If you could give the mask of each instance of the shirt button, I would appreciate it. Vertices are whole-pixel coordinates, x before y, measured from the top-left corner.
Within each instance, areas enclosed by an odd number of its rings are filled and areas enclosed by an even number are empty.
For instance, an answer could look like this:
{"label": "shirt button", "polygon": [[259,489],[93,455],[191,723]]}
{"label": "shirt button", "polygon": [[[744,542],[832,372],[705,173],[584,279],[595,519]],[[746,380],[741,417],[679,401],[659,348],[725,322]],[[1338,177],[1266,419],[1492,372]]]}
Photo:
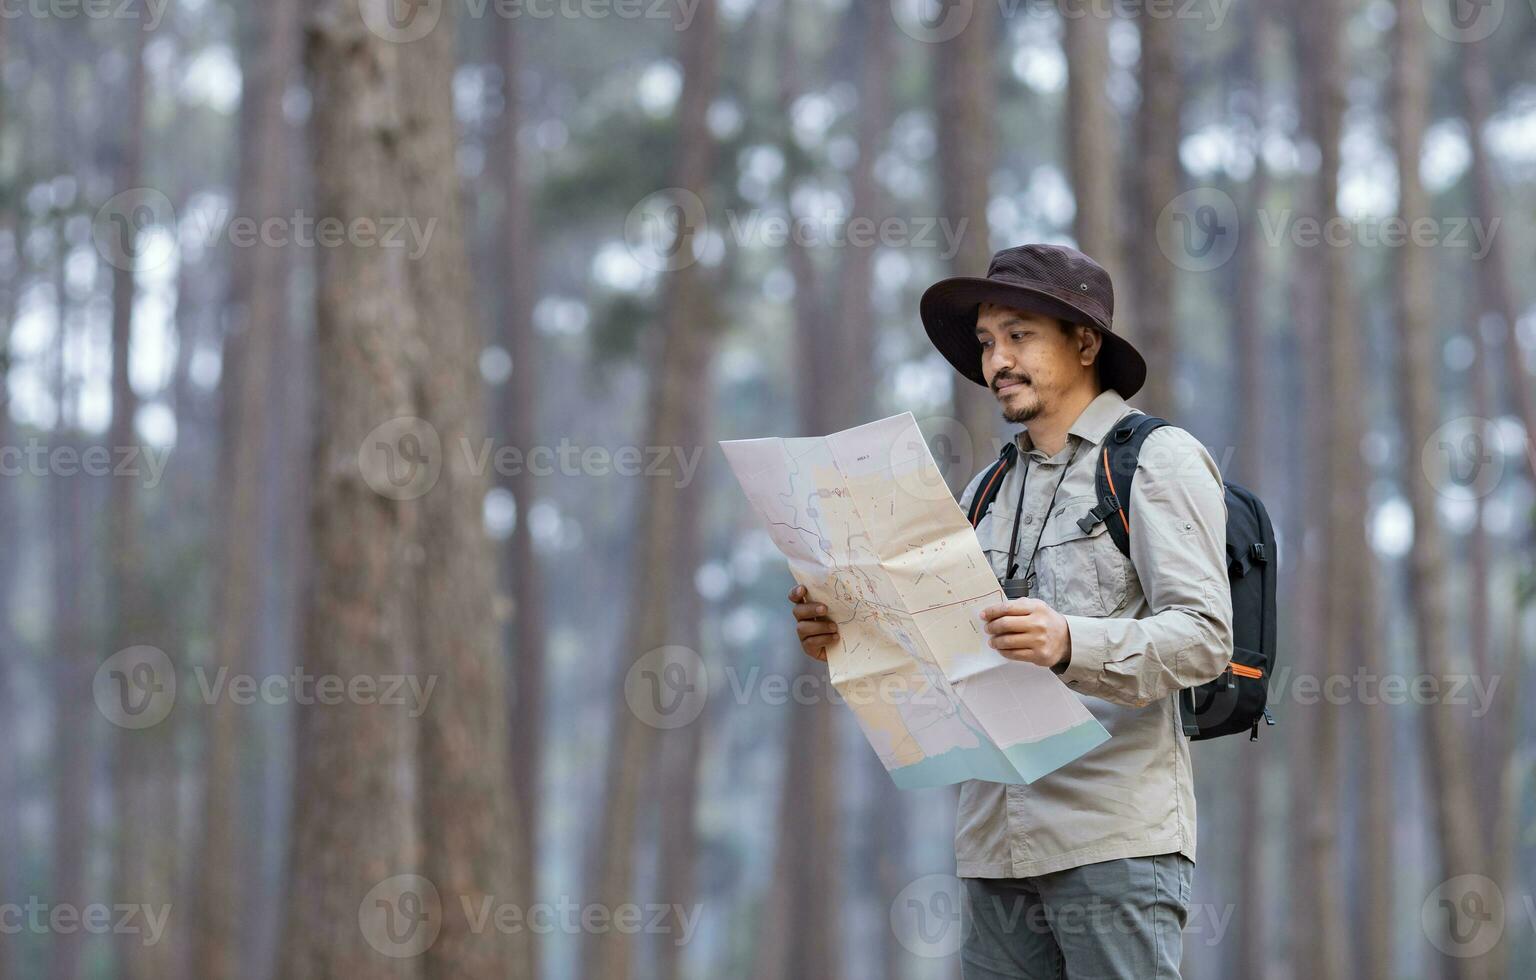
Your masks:
{"label": "shirt button", "polygon": [[1030,515],[1025,517],[1024,523],[1029,524],[1033,524],[1033,517],[1034,516]]}

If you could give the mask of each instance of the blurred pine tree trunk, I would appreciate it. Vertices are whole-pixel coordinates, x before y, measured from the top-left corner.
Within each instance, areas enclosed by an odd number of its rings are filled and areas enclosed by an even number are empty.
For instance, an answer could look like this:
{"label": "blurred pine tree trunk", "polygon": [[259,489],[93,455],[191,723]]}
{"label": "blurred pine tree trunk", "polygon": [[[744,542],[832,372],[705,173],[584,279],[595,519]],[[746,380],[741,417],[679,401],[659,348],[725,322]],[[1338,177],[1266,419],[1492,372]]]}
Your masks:
{"label": "blurred pine tree trunk", "polygon": [[[1406,453],[1404,477],[1413,517],[1414,536],[1409,557],[1409,585],[1419,670],[1441,677],[1464,673],[1469,666],[1453,656],[1447,611],[1446,550],[1437,512],[1438,492],[1421,470],[1420,460],[1439,422],[1438,355],[1432,251],[1411,243],[1396,249],[1395,292],[1398,335],[1397,377]],[[1424,706],[1422,717],[1432,831],[1439,847],[1439,878],[1490,873],[1475,795],[1474,766],[1455,706],[1442,701]],[[1399,187],[1399,217],[1410,227],[1430,215],[1430,203],[1420,175],[1420,160],[1429,108],[1428,85],[1432,73],[1425,48],[1424,21],[1418,5],[1408,0],[1398,0],[1395,55],[1390,104]],[[1464,980],[1491,976],[1491,959],[1486,957],[1456,959],[1449,967]]]}
{"label": "blurred pine tree trunk", "polygon": [[[843,887],[840,831],[840,755],[834,706],[824,698],[796,699],[787,712],[772,875],[754,951],[754,980],[777,980],[805,976],[840,976],[838,938]],[[794,235],[785,245],[794,285],[796,396],[801,430],[807,434],[824,434],[837,429],[837,419],[854,395],[842,389],[839,378],[841,356],[848,348],[840,337],[842,325],[830,319],[812,254]],[[784,177],[785,206],[794,221],[794,193],[811,168],[790,124],[792,108],[809,71],[801,59],[802,40],[796,29],[803,24],[804,6],[788,0],[781,5],[778,24],[779,104],[784,123],[782,146],[787,162]],[[791,671],[802,669],[796,660]]]}
{"label": "blurred pine tree trunk", "polygon": [[[317,291],[317,420],[312,468],[313,577],[306,616],[304,667],[315,676],[405,675],[413,669],[413,579],[422,562],[417,535],[418,505],[377,491],[377,470],[388,466],[409,478],[422,478],[420,457],[401,460],[374,429],[390,420],[418,416],[414,362],[420,356],[420,311],[403,258],[394,250],[349,246],[319,250]],[[432,909],[430,891],[417,880],[397,877],[421,870],[413,780],[417,733],[407,707],[345,702],[298,704],[295,797],[286,929],[279,973],[288,980],[359,976],[409,978],[421,977],[420,957],[392,957],[369,941],[402,936],[405,952],[421,930],[404,906]],[[343,220],[411,215],[401,173],[404,90],[436,81],[410,75],[404,45],[390,44],[370,32],[349,0],[326,0],[312,8],[305,51],[313,98],[311,130],[318,214]],[[408,422],[414,435],[426,431],[419,423]],[[456,899],[438,892],[447,907]]]}
{"label": "blurred pine tree trunk", "polygon": [[[646,806],[660,810],[660,837],[656,901],[691,910],[698,901],[696,876],[700,845],[697,820],[700,768],[707,727],[712,723],[708,711],[688,724],[661,732],[657,792],[650,794]],[[671,597],[676,643],[703,656],[703,604],[694,576],[704,556],[703,516],[707,511],[707,482],[697,472],[691,482],[680,490],[682,519],[677,522],[673,548],[677,565],[676,586]],[[680,443],[688,453],[711,442],[710,412],[707,407],[713,404],[714,388],[709,370],[698,375],[693,400],[700,409],[686,415],[683,424],[684,440]],[[652,936],[656,951],[654,976],[659,980],[684,980],[684,949],[676,934]],[[719,322],[719,314],[707,293],[700,291],[698,311],[707,322]],[[712,670],[722,665],[706,661]]]}
{"label": "blurred pine tree trunk", "polygon": [[1120,291],[1130,285],[1124,264],[1120,230],[1122,215],[1117,162],[1120,158],[1119,118],[1106,90],[1110,66],[1109,40],[1110,17],[1086,11],[1068,1],[1063,8],[1063,47],[1068,69],[1065,129],[1066,160],[1075,200],[1073,234],[1080,250],[1096,260],[1108,271],[1116,288],[1115,330],[1128,332],[1133,313]]}
{"label": "blurred pine tree trunk", "polygon": [[[754,938],[752,974],[754,980],[777,980],[804,975],[805,968],[836,970],[837,898],[842,889],[837,843],[838,786],[835,726],[829,704],[797,698],[787,713],[771,878]],[[798,235],[785,242],[786,258],[792,277],[797,401],[801,428],[807,434],[823,434],[836,411],[832,402],[841,395],[830,372],[836,361],[836,333],[824,311],[820,285],[812,254]],[[791,125],[793,107],[808,69],[802,64],[798,27],[804,9],[793,0],[782,0],[776,26],[782,151],[786,161],[783,182],[786,213],[795,221],[794,197],[798,185],[811,169]],[[822,822],[807,838],[808,824]]]}
{"label": "blurred pine tree trunk", "polygon": [[[177,896],[177,852],[171,832],[176,824],[177,784],[174,723],[169,719],[144,729],[114,728],[111,733],[114,756],[113,780],[118,821],[109,894],[157,908],[174,907]],[[108,509],[109,652],[140,644],[164,646],[169,618],[157,606],[142,548],[137,479],[120,477],[110,481]],[[130,346],[134,323],[136,253],[119,253],[114,258],[111,280],[112,406],[109,440],[115,451],[140,444],[134,427],[139,401],[130,381]],[[138,20],[127,20],[129,72],[119,134],[115,137],[113,186],[120,193],[141,186],[143,179],[144,131],[146,123],[146,30]],[[118,936],[114,943],[119,976],[135,980],[171,978],[177,973],[176,945],[169,939],[147,946],[136,936]]]}
{"label": "blurred pine tree trunk", "polygon": [[[16,576],[14,562],[0,567],[0,739],[6,744],[15,744],[16,734],[14,718],[15,665],[20,659],[19,642],[8,614]],[[19,283],[25,278],[26,264],[18,254],[14,280],[4,288],[4,312],[0,316],[0,446],[13,445],[9,378],[11,339],[18,306]],[[16,761],[12,752],[0,757],[0,840],[17,840],[17,816],[19,804]],[[0,541],[16,542],[18,529],[12,481],[0,482]],[[0,852],[0,895],[14,895],[15,860],[10,850]],[[9,204],[0,203],[0,233],[11,233],[19,243],[25,240],[24,232]],[[9,980],[14,974],[12,943],[0,949],[0,980]],[[0,66],[6,63],[9,19],[0,18]],[[7,92],[0,90],[0,137],[5,134]]]}
{"label": "blurred pine tree trunk", "polygon": [[[269,533],[261,503],[267,469],[269,433],[273,431],[273,365],[278,336],[287,328],[287,249],[261,242],[233,252],[232,327],[225,343],[221,420],[220,465],[223,486],[215,648],[210,670],[233,676],[253,672],[255,646],[266,586],[261,545]],[[266,830],[249,819],[254,811],[245,795],[245,750],[252,736],[251,708],[220,697],[208,707],[201,836],[194,883],[192,972],[204,980],[233,980],[240,975],[247,919],[248,836]],[[241,116],[238,214],[258,222],[281,217],[290,198],[289,131],[283,116],[283,98],[298,59],[298,6],[295,0],[273,0],[247,16],[242,33],[244,93]]]}
{"label": "blurred pine tree trunk", "polygon": [[[858,52],[856,65],[858,90],[857,161],[849,177],[851,200],[849,224],[861,222],[878,229],[889,211],[886,195],[875,175],[876,162],[885,149],[891,124],[894,20],[883,7],[853,4],[844,18],[851,47]],[[843,239],[837,321],[844,342],[837,371],[844,404],[834,428],[852,427],[885,414],[879,399],[876,320],[871,301],[878,241],[863,242],[851,226]],[[887,927],[891,905],[908,881],[907,811],[910,797],[899,790],[873,754],[866,752],[856,760],[872,781],[862,809],[862,827],[874,828],[867,891],[882,942],[876,954],[864,964],[889,980],[899,980],[905,953]],[[838,704],[828,706],[835,719],[832,732],[852,726],[853,715]],[[825,750],[817,764],[826,765]]]}
{"label": "blurred pine tree trunk", "polygon": [[[681,266],[665,273],[659,336],[655,336],[648,375],[652,380],[645,430],[648,446],[685,446],[699,379],[709,370],[717,329],[709,316],[703,271],[694,258],[699,229],[681,215],[669,254],[683,257]],[[589,892],[591,899],[610,909],[634,900],[632,889],[642,782],[652,777],[656,730],[636,715],[621,692],[617,695]],[[621,637],[621,667],[678,641],[669,599],[678,588],[691,587],[691,570],[680,567],[674,547],[679,522],[695,518],[684,511],[685,493],[666,479],[648,478],[642,480],[629,623]],[[678,125],[672,187],[707,204],[715,165],[715,142],[706,117],[719,85],[719,32],[716,0],[700,0],[690,25],[678,28],[683,84],[677,111]],[[617,931],[585,937],[580,975],[622,980],[633,973],[634,940]]]}
{"label": "blurred pine tree trunk", "polygon": [[[988,1],[972,4],[967,25],[954,38],[931,45],[939,187],[939,213],[960,237],[949,275],[985,277],[992,257],[988,213],[990,179],[996,158],[996,41],[1001,31],[1000,5]],[[968,466],[953,467],[939,461],[952,488],[959,492],[976,472],[994,460],[998,447],[995,440],[999,427],[999,406],[993,393],[953,374],[953,415],[970,436],[971,449]]]}
{"label": "blurred pine tree trunk", "polygon": [[[21,727],[18,721],[19,694],[17,682],[23,657],[20,638],[10,615],[17,581],[17,562],[0,563],[0,739],[7,745],[17,745]],[[16,428],[12,418],[9,373],[11,344],[19,303],[20,283],[28,277],[28,263],[18,254],[14,280],[3,290],[3,310],[0,314],[0,446],[16,445]],[[15,841],[20,840],[21,783],[17,752],[0,753],[0,840]],[[0,481],[0,540],[19,546],[22,540],[15,479]],[[0,849],[0,895],[18,895],[19,847]],[[15,942],[0,944],[0,980],[12,980],[20,974]],[[0,232],[9,231],[19,242],[26,239],[26,226],[10,208],[0,204]],[[0,22],[0,64],[5,56],[5,25]],[[0,133],[4,132],[5,93],[0,91]]]}
{"label": "blurred pine tree trunk", "polygon": [[[1324,670],[1327,638],[1323,575],[1326,569],[1324,536],[1328,511],[1328,464],[1320,448],[1329,446],[1327,378],[1313,366],[1326,363],[1326,340],[1321,331],[1326,312],[1317,284],[1323,274],[1318,247],[1294,249],[1289,293],[1295,298],[1290,312],[1295,326],[1299,378],[1299,438],[1292,490],[1296,506],[1290,540],[1297,543],[1297,554],[1291,563],[1295,637],[1286,649],[1295,653],[1290,666],[1296,677],[1317,676]],[[1286,834],[1284,852],[1295,857],[1286,864],[1288,888],[1280,947],[1285,952],[1292,978],[1311,977],[1318,967],[1306,909],[1319,886],[1316,863],[1308,858],[1313,828],[1311,797],[1317,748],[1316,727],[1320,705],[1297,698],[1275,708],[1287,753]],[[1288,9],[1296,70],[1299,131],[1318,143],[1320,98],[1315,53],[1306,42],[1311,9],[1301,2]],[[1300,179],[1293,184],[1297,213],[1313,216],[1323,213],[1330,203],[1323,199],[1321,181]]]}
{"label": "blurred pine tree trunk", "polygon": [[[1236,365],[1232,402],[1239,417],[1235,470],[1228,477],[1266,496],[1274,493],[1272,479],[1279,471],[1270,461],[1285,448],[1281,440],[1273,437],[1267,424],[1281,384],[1267,355],[1267,300],[1272,273],[1267,243],[1254,231],[1239,238],[1234,333]],[[1236,842],[1237,859],[1229,896],[1236,904],[1237,949],[1228,966],[1238,976],[1260,978],[1266,974],[1267,923],[1279,908],[1272,890],[1244,887],[1264,877],[1264,848],[1255,844],[1275,831],[1265,803],[1265,779],[1284,772],[1276,765],[1273,734],[1261,731],[1262,743],[1245,750],[1260,749],[1264,757],[1245,758],[1238,768],[1237,822],[1244,832]],[[1257,229],[1269,196],[1270,174],[1262,153],[1270,84],[1264,61],[1272,45],[1274,25],[1264,8],[1256,5],[1248,10],[1244,27],[1243,63],[1249,143],[1254,162],[1245,207],[1248,229]]]}
{"label": "blurred pine tree trunk", "polygon": [[[518,132],[521,121],[519,75],[523,61],[519,22],[510,17],[497,17],[496,51],[503,78],[503,115],[495,155],[495,169],[503,204],[497,249],[500,255],[498,341],[511,357],[512,375],[499,389],[492,430],[502,443],[528,452],[538,440],[540,352],[532,317],[539,257],[528,245],[529,204],[519,155]],[[517,889],[524,894],[535,894],[538,880],[537,847],[540,826],[545,688],[545,648],[542,573],[535,555],[530,516],[536,501],[536,479],[526,466],[501,479],[515,501],[516,521],[502,564],[511,595],[510,771],[516,816],[524,828],[517,865],[523,878]],[[538,944],[530,944],[530,974],[539,975]]]}
{"label": "blurred pine tree trunk", "polygon": [[[91,843],[89,801],[97,718],[92,702],[93,656],[85,591],[91,575],[89,540],[93,530],[85,500],[84,476],[53,468],[46,477],[51,551],[51,648],[48,665],[53,698],[52,760],[52,834],[51,901],[84,906]],[[76,379],[70,372],[70,357],[73,308],[66,271],[69,248],[64,213],[56,218],[53,284],[56,305],[53,394],[56,409],[51,442],[79,449]],[[58,119],[53,163],[66,173],[76,173],[77,135],[70,121],[70,62],[58,57],[48,78],[54,118]],[[80,932],[51,935],[50,980],[74,980],[79,976],[85,938]]]}
{"label": "blurred pine tree trunk", "polygon": [[1180,194],[1180,156],[1182,85],[1179,34],[1181,19],[1144,10],[1138,19],[1141,41],[1139,76],[1140,101],[1136,116],[1138,179],[1133,182],[1138,239],[1130,257],[1133,277],[1135,342],[1148,364],[1146,386],[1134,397],[1139,408],[1151,413],[1176,418],[1174,297],[1175,269],[1158,245],[1157,226],[1160,213]]}
{"label": "blurred pine tree trunk", "polygon": [[[1478,667],[1490,681],[1497,671],[1504,679],[1495,710],[1485,721],[1490,727],[1483,755],[1485,760],[1483,798],[1499,800],[1491,831],[1493,866],[1505,878],[1506,895],[1515,893],[1516,843],[1522,780],[1517,751],[1520,708],[1523,702],[1520,684],[1524,654],[1521,642],[1519,598],[1511,611],[1511,638],[1501,662],[1494,664],[1486,656]],[[1488,358],[1492,355],[1485,318],[1494,316],[1505,333],[1501,355],[1506,364],[1509,407],[1523,424],[1527,439],[1536,438],[1536,399],[1514,327],[1519,315],[1501,236],[1490,233],[1485,254],[1477,262],[1478,282],[1474,340],[1478,353],[1479,417],[1491,419],[1495,415]],[[1459,44],[1461,90],[1469,133],[1473,213],[1487,227],[1499,217],[1500,191],[1491,166],[1484,131],[1493,105],[1493,85],[1487,58],[1487,40]],[[1505,975],[1511,943],[1502,942],[1491,952],[1490,976]],[[1479,539],[1483,540],[1481,513],[1485,497],[1479,497]]]}
{"label": "blurred pine tree trunk", "polygon": [[[49,474],[49,519],[52,548],[52,654],[50,661],[54,694],[53,760],[54,790],[51,820],[53,837],[52,901],[84,906],[88,860],[90,853],[89,807],[93,736],[98,727],[91,699],[93,665],[88,639],[86,606],[81,593],[90,565],[87,539],[91,531],[80,474]],[[65,366],[67,324],[70,314],[60,257],[60,272],[55,281],[58,291],[59,368],[56,389],[60,412],[54,432],[55,445],[78,445],[73,408],[74,385]],[[79,976],[84,937],[79,933],[58,932],[52,935],[53,956],[49,971],[53,980],[71,980]]]}
{"label": "blurred pine tree trunk", "polygon": [[[1502,234],[1490,234],[1486,253],[1478,263],[1481,308],[1497,315],[1506,333],[1504,353],[1509,394],[1514,411],[1523,424],[1528,438],[1536,438],[1536,379],[1526,367],[1515,332],[1518,313],[1516,294],[1509,272]],[[1460,81],[1469,135],[1474,212],[1486,226],[1500,216],[1500,190],[1490,161],[1485,130],[1493,105],[1493,84],[1487,60],[1487,47],[1490,39],[1460,44]]]}
{"label": "blurred pine tree trunk", "polygon": [[[442,470],[434,487],[419,500],[419,580],[415,591],[417,671],[437,683],[421,722],[419,763],[424,874],[444,897],[443,928],[424,956],[424,980],[504,980],[528,977],[531,932],[472,926],[469,908],[485,901],[526,907],[530,899],[522,866],[524,826],[513,805],[506,678],[494,612],[495,561],[482,519],[489,474],[472,463],[486,436],[484,395],[479,368],[482,334],[475,312],[462,222],[452,90],[457,64],[452,6],[445,6],[440,23],[424,38],[399,46],[398,107],[401,130],[393,161],[407,214],[436,224],[421,255],[407,269],[417,355],[412,359],[421,415],[442,441]],[[526,262],[528,257],[509,253],[504,262]]]}
{"label": "blurred pine tree trunk", "polygon": [[[1366,480],[1362,479],[1361,441],[1364,385],[1360,381],[1358,322],[1351,287],[1352,247],[1329,245],[1313,248],[1322,304],[1317,324],[1326,396],[1319,407],[1324,419],[1326,510],[1322,517],[1325,546],[1317,579],[1322,599],[1324,643],[1318,672],[1325,678],[1353,673],[1353,655],[1374,644],[1374,633],[1361,615],[1359,597],[1373,590],[1364,532]],[[1344,822],[1340,796],[1346,738],[1343,726],[1344,706],[1325,702],[1315,709],[1306,856],[1314,865],[1307,932],[1314,976],[1345,978],[1352,970],[1343,891],[1346,874],[1339,839]],[[1311,14],[1305,19],[1307,63],[1302,66],[1314,79],[1316,137],[1320,152],[1316,214],[1323,224],[1339,222],[1338,197],[1347,80],[1343,56],[1345,9],[1342,0],[1313,0]]]}
{"label": "blurred pine tree trunk", "polygon": [[844,18],[848,47],[857,54],[858,121],[856,130],[857,159],[849,175],[850,210],[843,241],[836,303],[841,381],[837,389],[844,403],[838,408],[839,426],[854,426],[870,420],[876,404],[876,332],[871,300],[878,240],[870,241],[869,229],[878,229],[885,215],[884,193],[875,176],[876,161],[883,150],[890,123],[891,35],[895,21],[885,9],[852,4]]}
{"label": "blurred pine tree trunk", "polygon": [[[1384,704],[1374,704],[1356,713],[1363,728],[1362,741],[1360,809],[1356,824],[1357,840],[1348,848],[1361,854],[1360,914],[1363,924],[1353,948],[1354,962],[1346,965],[1368,980],[1386,980],[1397,975],[1395,954],[1394,913],[1400,857],[1393,832],[1400,811],[1395,799],[1400,773],[1400,752],[1394,734],[1393,712]],[[1374,393],[1369,370],[1358,363],[1358,340],[1350,343],[1356,366],[1339,368],[1350,373],[1336,390],[1340,398],[1348,398],[1358,417],[1347,433],[1340,433],[1340,452],[1347,455],[1354,473],[1342,474],[1341,481],[1354,480],[1344,537],[1337,540],[1349,578],[1342,583],[1356,597],[1353,610],[1342,603],[1337,616],[1355,622],[1355,634],[1345,634],[1342,642],[1359,650],[1360,665],[1369,676],[1386,677],[1390,669],[1383,589],[1387,579],[1371,541],[1368,494],[1373,475],[1361,452]],[[1350,318],[1334,328],[1363,337],[1358,310],[1362,298],[1341,314]],[[1333,0],[1336,11],[1332,20],[1343,45],[1350,8]],[[1340,114],[1347,105],[1347,78],[1336,78],[1334,84],[1339,87]],[[1361,281],[1351,265],[1340,263],[1344,283]],[[1345,46],[1335,53],[1341,74],[1350,63]],[[1346,930],[1344,944],[1347,951],[1351,944]]]}

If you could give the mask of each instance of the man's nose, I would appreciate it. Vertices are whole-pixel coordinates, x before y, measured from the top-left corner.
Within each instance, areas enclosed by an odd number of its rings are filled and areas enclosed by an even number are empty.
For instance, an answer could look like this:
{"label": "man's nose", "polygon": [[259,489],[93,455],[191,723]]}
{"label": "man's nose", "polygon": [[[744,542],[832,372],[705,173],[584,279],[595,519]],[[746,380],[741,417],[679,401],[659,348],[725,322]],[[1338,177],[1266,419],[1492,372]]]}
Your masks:
{"label": "man's nose", "polygon": [[983,358],[985,367],[990,368],[990,373],[994,376],[1003,371],[1013,368],[1013,358],[998,346],[994,346],[991,351],[984,353]]}

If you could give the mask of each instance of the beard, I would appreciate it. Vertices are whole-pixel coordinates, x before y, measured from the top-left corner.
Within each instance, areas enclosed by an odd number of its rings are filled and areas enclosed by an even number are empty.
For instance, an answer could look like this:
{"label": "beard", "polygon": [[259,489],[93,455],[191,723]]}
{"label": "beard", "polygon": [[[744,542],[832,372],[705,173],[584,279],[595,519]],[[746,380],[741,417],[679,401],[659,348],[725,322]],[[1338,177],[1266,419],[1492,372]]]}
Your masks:
{"label": "beard", "polygon": [[1021,404],[1010,408],[1007,403],[1003,403],[1002,416],[1006,422],[1017,425],[1024,424],[1039,416],[1044,407],[1037,391],[1028,379],[1017,375],[1009,375],[994,379],[993,388],[996,396],[996,383],[1005,380],[1019,380],[1026,386],[1018,393],[1024,396]]}
{"label": "beard", "polygon": [[1015,409],[1004,408],[1002,414],[1005,421],[1011,424],[1020,425],[1027,423],[1035,418],[1041,413],[1043,407],[1038,398]]}

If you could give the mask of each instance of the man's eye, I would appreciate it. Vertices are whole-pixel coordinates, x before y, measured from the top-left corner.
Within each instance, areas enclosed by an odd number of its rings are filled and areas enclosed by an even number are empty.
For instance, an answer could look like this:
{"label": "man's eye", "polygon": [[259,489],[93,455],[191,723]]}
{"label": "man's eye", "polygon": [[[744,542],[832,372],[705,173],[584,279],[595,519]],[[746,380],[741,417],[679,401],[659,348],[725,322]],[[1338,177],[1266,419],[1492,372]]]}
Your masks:
{"label": "man's eye", "polygon": [[990,340],[979,340],[980,344],[984,350],[989,348],[992,343]]}
{"label": "man's eye", "polygon": [[1010,335],[1012,340],[1016,341],[1020,341],[1025,337],[1024,333],[1020,332],[1015,332]]}

